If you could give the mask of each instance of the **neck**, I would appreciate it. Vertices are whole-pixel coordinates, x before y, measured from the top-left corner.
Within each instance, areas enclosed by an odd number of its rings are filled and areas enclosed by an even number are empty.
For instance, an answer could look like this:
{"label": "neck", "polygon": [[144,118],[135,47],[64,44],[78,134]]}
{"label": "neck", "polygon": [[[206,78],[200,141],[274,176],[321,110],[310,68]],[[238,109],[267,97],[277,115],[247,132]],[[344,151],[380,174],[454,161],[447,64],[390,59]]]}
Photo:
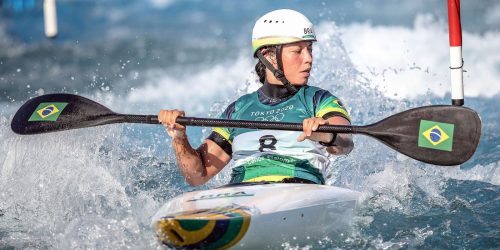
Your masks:
{"label": "neck", "polygon": [[283,85],[283,83],[277,78],[275,76],[269,69],[266,69],[266,73],[265,82],[269,84],[279,85]]}
{"label": "neck", "polygon": [[[280,99],[284,97],[282,96],[288,97],[286,96],[291,96],[299,90],[302,86],[298,86],[294,85],[291,83],[286,79],[278,79],[274,74],[273,75],[269,69],[266,69],[266,77],[264,85],[268,85],[270,86],[265,86],[266,90],[265,90],[264,94],[271,98],[276,98]],[[279,85],[279,88],[283,88],[285,90],[280,90],[279,89],[277,94],[276,92],[277,90],[270,90],[270,88],[273,89],[277,89],[278,87]],[[289,94],[288,95],[279,91],[285,91]],[[282,81],[286,81],[287,84],[283,84],[285,83]]]}
{"label": "neck", "polygon": [[271,83],[266,80],[262,87],[261,86],[262,93],[268,97],[273,98],[279,98],[277,99],[285,98],[291,95],[287,89],[283,84],[279,83]]}

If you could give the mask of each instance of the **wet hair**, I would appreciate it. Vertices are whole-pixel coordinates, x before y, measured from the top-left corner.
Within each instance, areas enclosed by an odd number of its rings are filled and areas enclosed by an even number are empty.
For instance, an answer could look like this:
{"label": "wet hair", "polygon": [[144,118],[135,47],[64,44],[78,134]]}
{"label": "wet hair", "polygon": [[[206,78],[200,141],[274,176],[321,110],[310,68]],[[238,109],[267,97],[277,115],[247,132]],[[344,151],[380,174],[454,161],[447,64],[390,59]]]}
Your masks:
{"label": "wet hair", "polygon": [[[266,68],[264,64],[259,60],[255,66],[255,71],[257,74],[261,83],[264,84],[266,77]],[[260,49],[259,50],[263,55],[270,54],[271,58],[271,61],[274,62],[276,61],[276,46],[268,46]]]}

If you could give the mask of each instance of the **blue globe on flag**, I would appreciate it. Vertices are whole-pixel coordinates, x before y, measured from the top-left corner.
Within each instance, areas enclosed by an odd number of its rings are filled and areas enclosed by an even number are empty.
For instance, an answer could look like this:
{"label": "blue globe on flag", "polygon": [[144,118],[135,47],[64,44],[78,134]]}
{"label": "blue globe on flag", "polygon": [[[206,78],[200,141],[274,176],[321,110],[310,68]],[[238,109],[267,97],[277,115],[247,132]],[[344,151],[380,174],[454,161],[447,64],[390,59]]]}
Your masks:
{"label": "blue globe on flag", "polygon": [[441,131],[439,129],[435,128],[436,129],[432,129],[432,130],[429,135],[430,135],[430,139],[434,142],[438,142],[441,138]]}
{"label": "blue globe on flag", "polygon": [[49,115],[54,111],[54,107],[50,106],[48,107],[47,107],[42,111],[42,115],[44,116],[48,116]]}

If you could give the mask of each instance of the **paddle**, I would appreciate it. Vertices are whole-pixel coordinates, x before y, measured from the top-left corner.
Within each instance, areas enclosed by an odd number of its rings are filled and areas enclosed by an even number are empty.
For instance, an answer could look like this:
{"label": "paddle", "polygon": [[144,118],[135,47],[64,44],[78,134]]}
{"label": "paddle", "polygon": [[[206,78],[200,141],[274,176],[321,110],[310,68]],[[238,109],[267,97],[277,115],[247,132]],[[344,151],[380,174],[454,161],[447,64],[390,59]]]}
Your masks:
{"label": "paddle", "polygon": [[[462,164],[472,156],[479,142],[481,131],[481,121],[476,111],[463,107],[442,105],[421,107],[405,111],[391,116],[376,123],[365,126],[352,126],[330,125],[320,126],[317,131],[322,132],[362,134],[373,137],[399,152],[417,160],[428,163],[445,166]],[[12,120],[11,127],[15,133],[25,135],[51,132],[96,126],[115,123],[136,123],[159,124],[157,116],[153,115],[133,115],[117,114],[102,105],[84,97],[70,94],[50,94],[33,98],[25,103],[17,112]],[[188,117],[178,117],[177,123],[190,126],[231,127],[278,130],[302,131],[302,123],[294,123],[213,119]]]}

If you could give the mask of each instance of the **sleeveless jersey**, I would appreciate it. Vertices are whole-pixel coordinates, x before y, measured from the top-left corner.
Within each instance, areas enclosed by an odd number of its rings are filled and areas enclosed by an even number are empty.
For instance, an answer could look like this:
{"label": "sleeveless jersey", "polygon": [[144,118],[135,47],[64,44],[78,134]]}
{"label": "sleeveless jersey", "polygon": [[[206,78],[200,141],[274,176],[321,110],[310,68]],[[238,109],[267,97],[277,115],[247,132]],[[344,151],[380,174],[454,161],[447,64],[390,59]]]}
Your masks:
{"label": "sleeveless jersey", "polygon": [[[297,142],[297,138],[302,132],[291,131],[261,130],[238,128],[215,128],[209,138],[215,142],[229,154],[232,155],[232,171],[230,183],[265,181],[281,181],[288,178],[298,178],[321,184],[325,183],[323,175],[329,163],[325,147],[316,142],[308,140]],[[314,117],[322,117],[326,119],[333,116],[340,116],[350,120],[349,114],[338,99],[326,90],[311,86],[304,86],[293,96],[275,105],[267,105],[260,101],[258,91],[243,96],[228,106],[220,118],[227,119],[302,123],[304,119]]]}

